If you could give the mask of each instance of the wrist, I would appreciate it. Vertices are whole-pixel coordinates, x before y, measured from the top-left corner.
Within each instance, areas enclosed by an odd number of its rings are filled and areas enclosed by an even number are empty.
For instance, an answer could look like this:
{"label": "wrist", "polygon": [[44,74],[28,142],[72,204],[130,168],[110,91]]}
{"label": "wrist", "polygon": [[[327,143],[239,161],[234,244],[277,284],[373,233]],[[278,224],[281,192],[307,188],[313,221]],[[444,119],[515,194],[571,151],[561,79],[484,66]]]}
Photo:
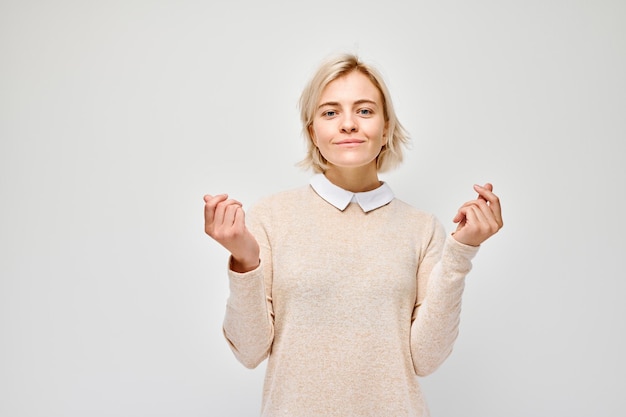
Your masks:
{"label": "wrist", "polygon": [[230,269],[235,272],[239,273],[243,273],[251,271],[255,269],[259,266],[260,262],[257,256],[256,260],[252,260],[238,259],[231,255],[230,265]]}
{"label": "wrist", "polygon": [[464,236],[463,237],[459,236],[459,234],[455,232],[454,231],[451,235],[453,239],[457,241],[459,243],[467,246],[478,247],[480,246],[481,242],[479,242],[475,240],[470,239]]}

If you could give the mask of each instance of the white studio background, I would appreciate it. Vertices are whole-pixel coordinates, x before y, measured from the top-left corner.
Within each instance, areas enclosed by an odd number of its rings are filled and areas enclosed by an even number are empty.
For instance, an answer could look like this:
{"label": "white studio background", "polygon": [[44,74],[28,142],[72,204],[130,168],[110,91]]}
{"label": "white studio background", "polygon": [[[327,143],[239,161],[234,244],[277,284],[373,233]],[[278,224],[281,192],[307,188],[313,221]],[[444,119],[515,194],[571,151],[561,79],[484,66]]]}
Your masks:
{"label": "white studio background", "polygon": [[503,202],[505,228],[482,247],[468,280],[459,339],[448,362],[422,382],[433,416],[496,417],[619,416],[625,408],[624,271],[620,263],[626,252],[623,212],[625,171],[623,143],[626,138],[626,4],[622,1],[363,1],[359,2],[235,1],[70,1],[0,0],[0,415],[10,417],[258,416],[264,365],[248,371],[234,359],[220,331],[227,294],[226,252],[203,233],[203,194],[227,192],[250,206],[263,195],[305,184],[310,176],[293,166],[304,154],[296,102],[305,83],[320,60],[337,51],[356,52],[379,68],[388,81],[400,119],[415,138],[402,168],[385,176],[399,198],[436,214],[448,228],[458,205],[473,197],[472,184],[492,181]]}

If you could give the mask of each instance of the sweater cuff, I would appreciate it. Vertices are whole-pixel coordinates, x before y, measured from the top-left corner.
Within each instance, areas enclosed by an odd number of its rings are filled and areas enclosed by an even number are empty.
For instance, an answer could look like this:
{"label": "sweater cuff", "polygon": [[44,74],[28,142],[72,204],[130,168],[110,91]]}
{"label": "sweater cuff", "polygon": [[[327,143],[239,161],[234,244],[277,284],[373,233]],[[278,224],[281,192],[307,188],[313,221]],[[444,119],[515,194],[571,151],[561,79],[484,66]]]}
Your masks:
{"label": "sweater cuff", "polygon": [[242,311],[247,311],[251,305],[255,304],[254,300],[265,300],[264,278],[262,263],[256,269],[243,273],[232,271],[229,267],[228,271],[230,294],[228,302],[229,307]]}
{"label": "sweater cuff", "polygon": [[442,260],[454,270],[460,272],[466,273],[470,271],[472,265],[471,261],[477,253],[480,247],[467,245],[459,242],[450,235],[446,239],[442,256]]}
{"label": "sweater cuff", "polygon": [[239,282],[253,281],[256,279],[263,279],[263,275],[262,260],[259,264],[255,269],[242,273],[234,271],[230,268],[232,260],[232,255],[228,260],[228,265],[227,272],[229,277],[231,281],[241,281]]}
{"label": "sweater cuff", "polygon": [[227,262],[228,269],[228,273],[231,274],[243,275],[259,270],[261,261],[259,259],[259,264],[255,269],[248,271],[244,273],[241,273],[233,271],[231,267],[233,262],[233,258],[231,254],[228,259],[228,264]]}

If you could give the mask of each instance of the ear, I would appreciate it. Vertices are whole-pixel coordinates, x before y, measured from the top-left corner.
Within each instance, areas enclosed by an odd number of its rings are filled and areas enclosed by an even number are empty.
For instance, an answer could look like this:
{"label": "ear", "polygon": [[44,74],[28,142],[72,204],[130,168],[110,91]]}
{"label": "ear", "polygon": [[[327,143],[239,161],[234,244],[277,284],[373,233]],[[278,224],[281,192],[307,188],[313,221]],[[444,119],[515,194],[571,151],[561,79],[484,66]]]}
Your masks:
{"label": "ear", "polygon": [[389,140],[389,124],[388,120],[385,124],[385,126],[383,132],[383,146],[387,145]]}
{"label": "ear", "polygon": [[312,124],[310,124],[307,129],[310,137],[315,147],[317,147],[317,141],[315,135],[314,129]]}

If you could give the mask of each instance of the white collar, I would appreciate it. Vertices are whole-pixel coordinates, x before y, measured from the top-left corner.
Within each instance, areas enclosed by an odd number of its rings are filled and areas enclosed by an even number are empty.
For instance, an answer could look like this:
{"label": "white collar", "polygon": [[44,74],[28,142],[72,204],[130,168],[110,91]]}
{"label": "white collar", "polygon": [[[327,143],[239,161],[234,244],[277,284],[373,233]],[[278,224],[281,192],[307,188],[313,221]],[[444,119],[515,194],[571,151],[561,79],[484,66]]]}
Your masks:
{"label": "white collar", "polygon": [[337,208],[342,211],[352,202],[357,202],[364,212],[368,212],[384,206],[393,200],[394,195],[390,187],[384,182],[376,189],[366,192],[353,193],[337,186],[328,180],[324,174],[318,173],[313,176],[310,181],[311,186],[319,196]]}

